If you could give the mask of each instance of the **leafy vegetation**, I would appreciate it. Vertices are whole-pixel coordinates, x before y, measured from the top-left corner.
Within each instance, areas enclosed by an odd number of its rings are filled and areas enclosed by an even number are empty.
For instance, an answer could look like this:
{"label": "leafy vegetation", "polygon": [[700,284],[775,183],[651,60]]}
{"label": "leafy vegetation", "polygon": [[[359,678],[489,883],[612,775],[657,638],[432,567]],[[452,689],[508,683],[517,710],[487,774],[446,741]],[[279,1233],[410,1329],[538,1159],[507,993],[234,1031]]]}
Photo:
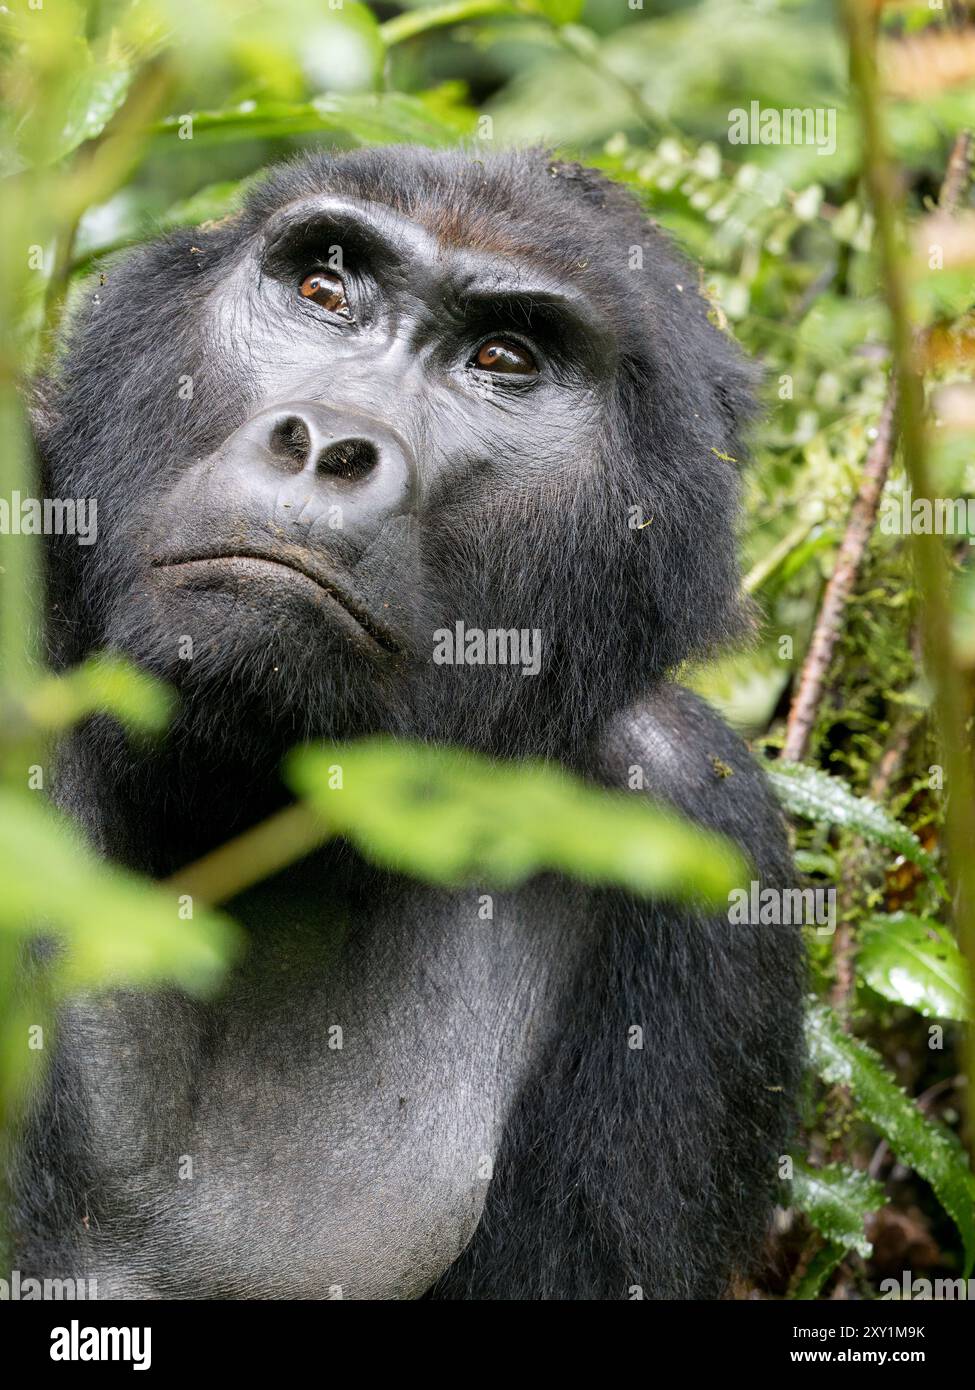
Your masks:
{"label": "leafy vegetation", "polygon": [[[904,532],[918,502],[975,495],[972,280],[975,258],[968,130],[975,122],[975,68],[970,7],[832,5],[815,0],[452,0],[449,4],[231,0],[10,0],[0,17],[5,103],[0,119],[0,401],[2,496],[36,494],[22,382],[56,355],[64,310],[106,258],[160,230],[227,216],[261,167],[300,148],[395,141],[484,148],[544,141],[623,180],[699,262],[714,314],[764,366],[763,408],[747,476],[742,551],[758,618],[753,645],[687,677],[751,737],[793,819],[798,861],[815,887],[836,892],[837,931],[811,935],[810,1078],[800,1150],[762,1293],[807,1298],[851,1290],[870,1298],[889,1273],[969,1273],[975,1254],[970,1021],[975,810],[968,734],[975,663],[975,594],[968,509],[954,533]],[[102,712],[146,738],[166,724],[169,696],[134,671],[103,659],[55,677],[39,665],[37,555],[29,537],[4,537],[0,646],[0,873],[0,1120],[9,1128],[36,1060],[23,1041],[61,990],[164,979],[207,989],[236,949],[232,923],[206,907],[181,920],[179,890],[192,881],[213,902],[247,881],[238,853],[156,888],[95,861],[43,802],[51,736]],[[641,814],[542,769],[498,769],[445,754],[366,748],[294,756],[292,783],[307,801],[251,848],[251,873],[265,872],[336,830],[362,842],[381,861],[440,882],[486,867],[510,881],[544,867],[646,891],[721,893],[733,858],[684,827]],[[795,108],[824,112],[820,140],[737,143],[729,137],[735,113]],[[27,996],[11,997],[24,938],[42,931],[62,944]],[[324,791],[332,763],[346,767],[342,801]],[[812,692],[798,718],[797,691]]]}

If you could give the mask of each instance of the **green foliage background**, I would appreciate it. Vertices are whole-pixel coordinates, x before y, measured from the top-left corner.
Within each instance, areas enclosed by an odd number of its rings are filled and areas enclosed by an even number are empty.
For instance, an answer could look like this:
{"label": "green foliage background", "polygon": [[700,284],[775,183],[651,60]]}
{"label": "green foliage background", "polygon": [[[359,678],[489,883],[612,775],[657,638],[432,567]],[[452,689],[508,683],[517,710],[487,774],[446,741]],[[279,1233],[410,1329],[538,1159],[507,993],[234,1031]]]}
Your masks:
{"label": "green foliage background", "polygon": [[[124,249],[163,229],[228,216],[262,167],[303,148],[393,142],[467,146],[476,158],[506,144],[543,144],[623,179],[698,262],[715,314],[765,366],[764,410],[755,435],[741,540],[747,583],[759,613],[753,645],[708,668],[683,673],[773,759],[889,383],[892,328],[871,203],[864,190],[861,121],[850,86],[848,40],[834,6],[817,0],[456,0],[445,5],[236,0],[10,1],[0,17],[0,123],[0,419],[4,494],[37,494],[23,400],[27,377],[56,367],[59,326],[74,297]],[[794,820],[799,861],[814,885],[837,888],[842,928],[834,937],[809,934],[815,992],[809,1027],[811,1069],[800,1160],[783,1163],[783,1215],[760,1292],[768,1296],[876,1295],[905,1269],[933,1278],[968,1272],[975,1257],[975,1189],[962,1142],[964,1041],[971,1014],[968,966],[954,934],[951,869],[942,850],[946,794],[908,540],[878,528],[871,539],[833,657],[804,766],[778,765],[774,780]],[[93,861],[37,795],[53,736],[99,709],[146,733],[165,726],[167,695],[116,661],[101,659],[56,679],[40,668],[37,551],[23,538],[3,537],[0,841],[0,1103],[8,1136],[47,1048],[32,1052],[24,1040],[66,990],[165,978],[191,989],[209,989],[240,945],[230,920],[203,907],[173,931],[177,884],[154,888]],[[491,868],[511,879],[548,865],[645,891],[719,892],[690,867],[703,856],[693,833],[598,798],[539,769],[496,771],[411,750],[350,749],[357,790],[329,826],[317,753],[294,762],[294,786],[310,800],[248,847],[265,872],[334,831],[359,837],[382,860],[438,881],[469,864],[469,847],[508,812],[525,833],[491,843]],[[914,327],[940,345],[927,359],[931,462],[937,494],[964,498],[975,491],[972,296],[975,238],[964,220],[952,252],[934,265],[930,217],[957,133],[975,124],[975,72],[956,62],[950,82],[933,46],[970,37],[968,12],[905,3],[883,13],[879,37],[887,90],[882,113],[898,178],[894,194]],[[729,111],[755,102],[763,108],[819,107],[836,113],[836,147],[729,144]],[[946,546],[953,622],[951,650],[935,656],[967,692],[975,662],[975,593],[965,535]],[[379,818],[376,785],[395,786],[404,759],[449,789],[444,825],[417,825],[415,805],[389,797]],[[24,942],[42,923],[66,943],[62,964],[25,986],[19,969]],[[232,857],[193,878],[203,900],[222,898],[242,882]],[[911,484],[895,458],[884,497],[895,501]],[[435,844],[449,824],[451,863],[437,861]],[[531,824],[546,824],[546,843],[531,841]]]}

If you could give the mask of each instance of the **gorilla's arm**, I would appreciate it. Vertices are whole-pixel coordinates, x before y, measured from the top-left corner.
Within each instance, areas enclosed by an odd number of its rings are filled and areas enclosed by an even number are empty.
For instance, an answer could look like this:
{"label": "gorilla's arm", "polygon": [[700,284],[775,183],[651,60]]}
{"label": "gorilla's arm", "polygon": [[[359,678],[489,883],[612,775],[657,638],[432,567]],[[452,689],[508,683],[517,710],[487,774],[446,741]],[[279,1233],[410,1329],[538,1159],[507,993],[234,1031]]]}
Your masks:
{"label": "gorilla's arm", "polygon": [[[481,1223],[469,1248],[432,1293],[436,1298],[575,1299],[640,1297],[657,1299],[721,1297],[733,1273],[746,1269],[768,1217],[777,1156],[786,1145],[800,1065],[797,1042],[802,985],[799,933],[794,927],[730,925],[725,915],[706,916],[612,894],[600,895],[593,950],[579,972],[567,1019],[509,1119]],[[666,685],[608,727],[598,760],[607,781],[626,785],[633,767],[643,768],[646,791],[742,844],[766,885],[789,881],[790,863],[782,822],[767,783],[743,744],[703,702],[679,687]],[[628,1045],[634,1025],[642,1029],[642,1050]]]}
{"label": "gorilla's arm", "polygon": [[[251,949],[219,999],[203,1005],[175,995],[128,993],[78,1006],[64,1019],[48,1099],[24,1156],[20,1266],[31,1273],[93,1275],[101,1297],[322,1297],[335,1284],[349,1297],[440,1298],[625,1298],[636,1284],[648,1298],[720,1296],[732,1271],[744,1267],[767,1218],[775,1158],[784,1146],[798,1069],[799,941],[793,929],[747,927],[546,878],[495,899],[495,921],[479,922],[476,891],[446,893],[380,874],[338,850],[309,860],[237,901],[232,911],[251,933]],[[663,686],[649,701],[612,723],[598,752],[596,776],[622,786],[640,766],[648,792],[742,841],[769,883],[789,876],[782,826],[759,768],[719,718],[684,690]],[[329,1040],[333,1023],[343,1024],[344,1047],[333,1052]],[[643,1029],[642,1049],[630,1047],[633,1027]],[[480,1170],[483,1156],[493,1156],[494,1176]],[[192,1181],[179,1165],[193,1159]]]}

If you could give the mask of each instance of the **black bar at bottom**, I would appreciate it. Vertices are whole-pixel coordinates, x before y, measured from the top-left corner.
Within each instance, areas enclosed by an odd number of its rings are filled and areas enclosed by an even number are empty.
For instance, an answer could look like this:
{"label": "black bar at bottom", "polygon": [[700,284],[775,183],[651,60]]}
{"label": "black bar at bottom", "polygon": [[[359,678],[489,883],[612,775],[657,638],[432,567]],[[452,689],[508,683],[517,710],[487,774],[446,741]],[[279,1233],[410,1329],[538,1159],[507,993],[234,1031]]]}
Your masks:
{"label": "black bar at bottom", "polygon": [[[643,1365],[748,1375],[751,1371],[865,1365],[949,1370],[970,1352],[972,1323],[968,1304],[949,1302],[818,1302],[646,1303],[607,1323],[593,1304],[563,1325],[557,1308],[519,1305],[478,1315],[474,1326],[426,1312],[401,1324],[392,1310],[351,1304],[346,1312],[327,1314],[317,1303],[83,1302],[10,1303],[2,1312],[3,1343],[23,1372],[43,1367],[67,1377],[84,1368],[128,1374],[242,1369],[251,1374],[262,1364],[323,1370],[336,1355],[374,1373],[386,1344],[394,1373],[444,1366],[437,1337],[460,1329],[477,1338],[473,1365],[466,1370],[453,1352],[454,1378],[482,1375],[493,1359],[508,1374],[523,1357],[504,1336],[512,1326],[524,1351],[533,1349],[550,1363],[580,1350],[609,1371],[621,1354],[638,1354]],[[391,1316],[396,1318],[396,1337],[383,1342]]]}

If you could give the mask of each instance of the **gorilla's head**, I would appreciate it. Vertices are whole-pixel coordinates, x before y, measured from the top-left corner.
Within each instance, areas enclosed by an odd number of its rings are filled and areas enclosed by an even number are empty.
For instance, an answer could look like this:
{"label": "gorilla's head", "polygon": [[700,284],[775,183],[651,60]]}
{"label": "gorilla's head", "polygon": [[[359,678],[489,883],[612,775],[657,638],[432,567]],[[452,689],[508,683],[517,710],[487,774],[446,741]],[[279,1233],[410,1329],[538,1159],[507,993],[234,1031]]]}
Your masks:
{"label": "gorilla's head", "polygon": [[596,174],[531,153],[487,158],[389,148],[338,156],[317,155],[274,171],[232,220],[169,237],[110,268],[76,325],[38,413],[48,495],[98,499],[98,544],[54,539],[52,645],[59,665],[105,645],[125,651],[181,689],[183,733],[277,751],[301,737],[389,730],[516,754],[528,751],[573,759],[599,722],[665,669],[727,637],[740,620],[733,536],[738,426],[749,405],[748,374],[696,291],[696,274],[668,248],[628,194]]}

